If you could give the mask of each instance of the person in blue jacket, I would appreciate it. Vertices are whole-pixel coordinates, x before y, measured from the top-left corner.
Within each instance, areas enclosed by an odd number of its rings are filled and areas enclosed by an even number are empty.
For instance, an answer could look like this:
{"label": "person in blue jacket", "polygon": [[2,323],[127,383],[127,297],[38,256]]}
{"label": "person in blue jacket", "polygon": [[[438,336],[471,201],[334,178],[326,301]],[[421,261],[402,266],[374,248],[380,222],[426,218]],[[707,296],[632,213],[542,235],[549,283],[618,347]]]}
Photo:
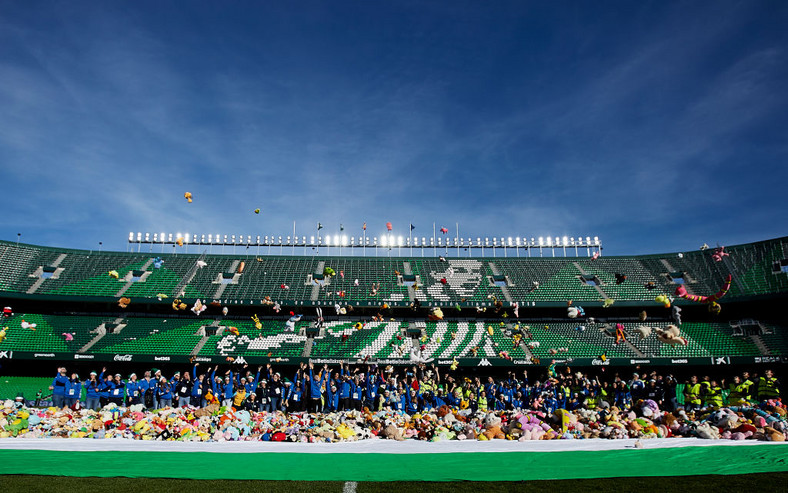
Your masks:
{"label": "person in blue jacket", "polygon": [[124,405],[125,389],[125,382],[123,382],[121,374],[115,374],[113,379],[109,379],[108,383],[109,385],[109,394],[108,399],[109,403],[113,403],[120,407]]}
{"label": "person in blue jacket", "polygon": [[73,407],[80,399],[81,395],[82,387],[78,374],[73,373],[66,387],[66,391],[65,406],[69,407]]}
{"label": "person in blue jacket", "polygon": [[112,386],[111,383],[112,378],[111,375],[107,375],[105,378],[106,368],[104,367],[99,375],[98,380],[99,404],[101,409],[109,403],[110,390]]}
{"label": "person in blue jacket", "polygon": [[298,380],[290,386],[285,402],[285,407],[288,413],[295,412],[301,412],[304,410],[303,391],[301,380]]}
{"label": "person in blue jacket", "polygon": [[155,380],[151,376],[151,371],[146,371],[142,380],[139,381],[140,402],[147,407],[146,402],[150,402],[150,408],[155,409],[156,405],[155,393],[157,384]]}
{"label": "person in blue jacket", "polygon": [[251,372],[248,372],[246,379],[247,381],[244,387],[245,387],[247,394],[255,393],[259,382],[260,372],[263,366],[259,366],[256,374],[253,380],[251,377]]}
{"label": "person in blue jacket", "polygon": [[343,365],[340,372],[340,379],[338,382],[339,398],[339,405],[338,410],[349,410],[352,406],[351,396],[353,384],[352,378],[349,372],[349,367],[346,372],[346,366]]}
{"label": "person in blue jacket", "polygon": [[131,373],[125,385],[126,396],[128,406],[133,405],[140,404],[142,400],[142,396],[140,390],[140,384],[135,373]]}
{"label": "person in blue jacket", "polygon": [[[195,363],[192,372],[192,377],[193,383],[191,391],[191,397],[190,402],[195,406],[206,407],[207,403],[204,398],[204,391],[203,387],[205,384],[205,374],[197,374],[197,368],[200,363]],[[210,372],[210,367],[206,370]]]}
{"label": "person in blue jacket", "polygon": [[326,399],[326,403],[325,408],[326,412],[334,412],[338,410],[339,402],[339,392],[336,381],[332,379],[327,386]]}
{"label": "person in blue jacket", "polygon": [[356,374],[351,381],[351,397],[352,409],[359,411],[362,409],[363,385],[362,387],[361,376]]}
{"label": "person in blue jacket", "polygon": [[52,392],[52,402],[54,407],[61,408],[64,406],[65,402],[66,387],[69,379],[66,375],[66,367],[59,367],[52,384],[49,388]]}
{"label": "person in blue jacket", "polygon": [[314,366],[310,361],[309,366],[309,380],[310,384],[309,399],[309,412],[317,413],[322,412],[322,390],[326,383],[329,374],[327,365],[326,364],[316,377],[313,372]]}
{"label": "person in blue jacket", "polygon": [[222,405],[228,407],[232,406],[232,400],[235,393],[232,370],[228,370],[225,377],[224,382],[221,389],[222,391]]}
{"label": "person in blue jacket", "polygon": [[86,394],[85,409],[98,410],[100,405],[99,382],[96,372],[94,371],[90,373],[89,379],[84,382],[83,385],[86,390]]}
{"label": "person in blue jacket", "polygon": [[156,390],[158,401],[160,408],[172,407],[172,393],[171,384],[167,381],[166,377],[162,377],[160,380]]}
{"label": "person in blue jacket", "polygon": [[420,396],[416,389],[411,388],[405,392],[405,412],[412,415],[420,411]]}

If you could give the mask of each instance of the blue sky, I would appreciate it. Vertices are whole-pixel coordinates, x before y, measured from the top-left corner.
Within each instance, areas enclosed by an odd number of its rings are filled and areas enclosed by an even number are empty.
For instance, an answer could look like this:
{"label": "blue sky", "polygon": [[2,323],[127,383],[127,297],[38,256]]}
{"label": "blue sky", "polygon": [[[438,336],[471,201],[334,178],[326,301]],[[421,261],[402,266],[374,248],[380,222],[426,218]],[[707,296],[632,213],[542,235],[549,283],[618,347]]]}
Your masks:
{"label": "blue sky", "polygon": [[[0,2],[0,175],[4,193],[0,239],[63,247],[125,250],[128,231],[280,235],[313,233],[319,221],[331,235],[344,223],[346,233],[381,234],[390,220],[396,233],[431,235],[433,222],[451,229],[459,222],[461,236],[598,236],[606,243],[605,254],[657,253],[760,240],[788,234],[788,201],[784,200],[788,165],[788,4],[784,2],[348,2],[22,2],[4,0]],[[182,196],[188,190],[195,198],[189,205]]]}

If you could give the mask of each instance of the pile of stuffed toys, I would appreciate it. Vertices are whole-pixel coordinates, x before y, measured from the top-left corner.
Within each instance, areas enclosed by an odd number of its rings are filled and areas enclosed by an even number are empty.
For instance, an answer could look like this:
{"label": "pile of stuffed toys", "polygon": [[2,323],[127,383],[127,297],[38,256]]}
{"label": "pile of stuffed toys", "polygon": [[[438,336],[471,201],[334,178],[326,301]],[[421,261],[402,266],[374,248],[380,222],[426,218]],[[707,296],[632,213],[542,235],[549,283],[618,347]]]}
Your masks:
{"label": "pile of stuffed toys", "polygon": [[351,411],[317,414],[258,413],[211,405],[205,408],[144,410],[140,404],[122,408],[111,404],[97,412],[85,409],[28,408],[11,400],[0,402],[0,438],[72,438],[201,441],[208,442],[237,441],[341,442],[376,439],[440,441],[445,440],[505,440],[602,439],[690,437],[709,439],[784,441],[788,426],[785,407],[777,400],[760,407],[732,407],[693,413],[681,409],[672,413],[660,410],[654,401],[645,400],[625,411],[615,407],[595,410],[579,409],[573,412],[558,408],[552,415],[534,411],[472,412],[468,409],[454,410],[446,406],[426,412],[411,415],[389,411]]}

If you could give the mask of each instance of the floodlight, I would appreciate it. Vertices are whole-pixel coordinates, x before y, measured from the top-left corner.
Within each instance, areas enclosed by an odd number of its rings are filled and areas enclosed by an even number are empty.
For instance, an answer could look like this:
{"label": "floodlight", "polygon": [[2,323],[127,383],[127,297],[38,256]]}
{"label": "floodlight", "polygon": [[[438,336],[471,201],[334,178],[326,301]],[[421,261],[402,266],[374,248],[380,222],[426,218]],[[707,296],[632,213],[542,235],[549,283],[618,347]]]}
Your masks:
{"label": "floodlight", "polygon": [[348,245],[348,239],[347,235],[342,235],[341,241],[342,243],[342,245]]}
{"label": "floodlight", "polygon": [[403,243],[403,238],[402,236],[398,236],[397,241],[400,247],[401,246],[405,243]]}
{"label": "floodlight", "polygon": [[381,245],[383,246],[387,246],[387,241],[388,241],[386,236],[382,236],[381,239]]}
{"label": "floodlight", "polygon": [[129,241],[132,242],[134,238],[134,234],[135,233],[131,232],[129,234]]}
{"label": "floodlight", "polygon": [[539,237],[538,240],[539,246],[543,246],[544,242],[544,241],[543,237]]}

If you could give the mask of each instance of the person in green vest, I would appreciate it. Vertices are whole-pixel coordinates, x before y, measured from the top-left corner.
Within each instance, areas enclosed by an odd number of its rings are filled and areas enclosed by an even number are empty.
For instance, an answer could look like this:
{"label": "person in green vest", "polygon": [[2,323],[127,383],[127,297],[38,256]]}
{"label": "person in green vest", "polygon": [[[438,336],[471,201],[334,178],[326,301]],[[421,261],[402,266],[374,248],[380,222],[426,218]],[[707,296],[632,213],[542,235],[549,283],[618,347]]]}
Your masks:
{"label": "person in green vest", "polygon": [[704,408],[711,408],[718,409],[723,406],[722,388],[718,385],[716,380],[711,380],[704,386],[703,395]]}
{"label": "person in green vest", "polygon": [[[744,382],[742,378],[737,375],[733,377],[733,382],[728,383],[727,387],[729,391],[728,400],[728,405],[737,406],[746,405],[748,402],[748,397],[750,392],[749,387],[754,383],[747,378]],[[725,386],[725,380],[723,380],[723,386]],[[746,372],[744,374],[748,376]]]}
{"label": "person in green vest", "polygon": [[759,401],[764,401],[772,399],[779,399],[780,397],[779,381],[773,374],[772,369],[768,369],[764,372],[765,376],[760,377],[757,381],[757,393]]}
{"label": "person in green vest", "polygon": [[685,385],[683,392],[685,407],[685,411],[694,411],[700,409],[701,403],[701,385],[698,381],[697,376],[693,375]]}

